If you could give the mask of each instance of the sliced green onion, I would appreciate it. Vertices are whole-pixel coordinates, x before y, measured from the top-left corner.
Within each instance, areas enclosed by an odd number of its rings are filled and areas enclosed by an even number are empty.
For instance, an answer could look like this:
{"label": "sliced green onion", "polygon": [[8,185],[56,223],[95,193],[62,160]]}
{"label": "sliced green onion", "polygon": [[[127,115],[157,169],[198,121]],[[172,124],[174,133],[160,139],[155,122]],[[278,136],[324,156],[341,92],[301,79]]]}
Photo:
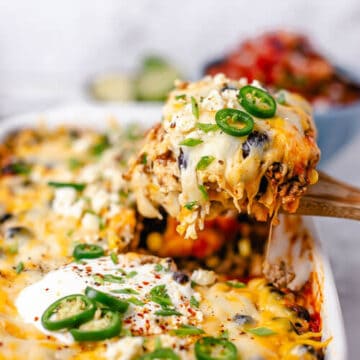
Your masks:
{"label": "sliced green onion", "polygon": [[208,192],[207,191],[204,185],[198,185],[198,189],[199,189],[204,199],[204,200],[208,200],[209,198]]}
{"label": "sliced green onion", "polygon": [[202,156],[198,163],[197,162],[196,169],[199,170],[203,170],[207,168],[215,159],[215,157],[213,156]]}
{"label": "sliced green onion", "polygon": [[180,141],[180,145],[191,147],[193,147],[202,143],[204,142],[200,139],[192,138],[186,138],[188,139],[184,139],[181,143]]}
{"label": "sliced green onion", "polygon": [[197,123],[196,126],[201,130],[206,133],[207,133],[211,131],[215,131],[219,130],[219,126],[217,124],[203,123]]}
{"label": "sliced green onion", "polygon": [[7,173],[10,173],[20,175],[28,175],[31,171],[31,167],[30,165],[23,162],[15,162],[10,164],[5,168],[7,169]]}
{"label": "sliced green onion", "polygon": [[162,265],[158,263],[157,263],[154,268],[155,270],[155,271],[159,272],[163,270],[164,269]]}
{"label": "sliced green onion", "polygon": [[135,305],[140,306],[144,306],[145,304],[145,303],[138,299],[134,297],[129,297],[131,298],[126,299],[126,301]]}
{"label": "sliced green onion", "polygon": [[48,185],[55,188],[67,188],[67,187],[75,189],[77,191],[83,191],[86,186],[86,184],[82,183],[63,182],[59,182],[52,181],[48,182]]}
{"label": "sliced green onion", "polygon": [[132,278],[138,274],[136,271],[130,271],[130,272],[126,274],[126,278]]}
{"label": "sliced green onion", "polygon": [[193,202],[189,202],[184,205],[185,208],[189,210],[191,210],[196,206],[198,205],[197,201],[191,201]]}
{"label": "sliced green onion", "polygon": [[121,198],[125,198],[125,199],[129,197],[129,193],[124,191],[125,190],[119,190],[119,195]]}
{"label": "sliced green onion", "polygon": [[106,226],[106,220],[101,217],[98,215],[97,215],[99,222],[99,230],[104,230]]}
{"label": "sliced green onion", "polygon": [[128,275],[127,274],[126,271],[120,268],[116,269],[116,271],[117,272],[123,275],[124,276]]}
{"label": "sliced green onion", "polygon": [[172,302],[170,297],[167,292],[166,285],[157,285],[150,290],[150,300],[164,307],[172,306]]}
{"label": "sliced green onion", "polygon": [[246,284],[242,282],[236,281],[227,281],[226,284],[227,285],[230,287],[237,288],[245,288],[246,286]]}
{"label": "sliced green onion", "polygon": [[229,339],[229,331],[227,330],[223,330],[220,335],[219,338],[228,339]]}
{"label": "sliced green onion", "polygon": [[197,102],[195,98],[193,97],[191,97],[192,112],[196,119],[199,119],[199,107]]}
{"label": "sliced green onion", "polygon": [[267,92],[259,88],[249,85],[248,85],[241,88],[238,95],[239,103],[243,106],[246,111],[255,116],[261,118],[270,118],[274,116],[276,111],[276,102],[272,96]]}
{"label": "sliced green onion", "polygon": [[113,251],[110,255],[110,257],[112,261],[115,265],[119,263],[118,257],[116,253],[114,252]]}
{"label": "sliced green onion", "polygon": [[103,276],[101,276],[97,274],[96,274],[92,276],[96,284],[98,284],[103,285],[104,283],[104,281]]}
{"label": "sliced green onion", "polygon": [[[226,108],[218,111],[215,115],[215,120],[218,126],[226,133],[233,136],[240,137],[248,135],[253,129],[254,125],[254,120],[250,115],[245,112],[235,109]],[[237,126],[241,123],[241,127]]]}
{"label": "sliced green onion", "polygon": [[176,335],[180,336],[195,335],[200,335],[205,333],[204,330],[191,325],[182,324],[179,328],[172,331],[173,334]]}
{"label": "sliced green onion", "polygon": [[17,274],[19,274],[24,270],[24,266],[23,262],[19,262],[16,267],[15,270]]}
{"label": "sliced green onion", "polygon": [[270,336],[276,334],[276,332],[269,328],[265,327],[256,327],[258,328],[247,329],[246,331],[254,335],[259,336]]}
{"label": "sliced green onion", "polygon": [[194,296],[191,296],[190,301],[190,303],[191,307],[195,308],[199,308],[200,303],[199,302]]}
{"label": "sliced green onion", "polygon": [[139,293],[135,290],[131,288],[126,288],[122,289],[114,290],[110,291],[113,293],[122,294],[131,294],[138,295]]}
{"label": "sliced green onion", "polygon": [[186,94],[182,94],[180,95],[176,95],[175,98],[177,100],[185,100],[186,98]]}
{"label": "sliced green onion", "polygon": [[121,284],[125,283],[125,279],[123,277],[119,277],[111,274],[104,274],[103,277],[104,281],[113,283],[117,283]]}
{"label": "sliced green onion", "polygon": [[141,164],[146,165],[147,163],[147,153],[143,153],[140,158],[140,160]]}
{"label": "sliced green onion", "polygon": [[155,315],[167,317],[168,316],[179,316],[183,315],[175,309],[168,308],[164,308],[155,312]]}
{"label": "sliced green onion", "polygon": [[103,135],[105,136],[102,136],[99,142],[93,146],[92,146],[90,150],[91,154],[97,156],[101,155],[104,151],[110,147],[110,144],[107,136]]}
{"label": "sliced green onion", "polygon": [[75,170],[82,166],[84,164],[81,161],[75,158],[70,158],[68,161],[68,165],[70,169],[71,170]]}
{"label": "sliced green onion", "polygon": [[9,253],[13,255],[17,254],[19,250],[19,245],[18,241],[16,241],[12,244],[11,244],[6,248]]}
{"label": "sliced green onion", "polygon": [[180,357],[170,348],[157,348],[152,352],[144,355],[139,358],[138,360],[157,360],[161,359],[168,360],[180,360]]}

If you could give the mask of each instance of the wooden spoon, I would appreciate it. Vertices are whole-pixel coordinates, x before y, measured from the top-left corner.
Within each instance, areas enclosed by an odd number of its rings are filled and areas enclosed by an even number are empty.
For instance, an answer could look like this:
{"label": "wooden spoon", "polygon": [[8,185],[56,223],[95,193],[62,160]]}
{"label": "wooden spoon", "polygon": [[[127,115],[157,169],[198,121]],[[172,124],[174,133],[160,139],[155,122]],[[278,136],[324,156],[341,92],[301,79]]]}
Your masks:
{"label": "wooden spoon", "polygon": [[321,216],[343,218],[358,220],[360,220],[360,189],[337,180],[320,171],[319,174],[319,181],[314,185],[309,187],[309,189],[301,199],[300,204],[296,212],[297,214],[304,215]]}

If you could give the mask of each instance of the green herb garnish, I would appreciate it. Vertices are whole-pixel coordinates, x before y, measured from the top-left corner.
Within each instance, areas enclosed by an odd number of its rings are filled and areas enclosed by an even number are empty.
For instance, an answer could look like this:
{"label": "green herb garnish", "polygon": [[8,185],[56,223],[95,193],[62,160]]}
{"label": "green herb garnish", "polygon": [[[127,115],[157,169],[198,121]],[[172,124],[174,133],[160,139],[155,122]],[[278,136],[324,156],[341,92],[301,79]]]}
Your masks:
{"label": "green herb garnish", "polygon": [[245,288],[246,286],[246,284],[242,282],[236,281],[227,281],[226,284],[227,285],[230,287],[237,288]]}
{"label": "green herb garnish", "polygon": [[132,278],[138,274],[136,271],[133,271],[129,272],[126,276],[126,278]]}
{"label": "green herb garnish", "polygon": [[206,133],[210,132],[211,131],[217,131],[219,128],[217,124],[203,123],[197,123],[196,126],[201,130]]}
{"label": "green herb garnish", "polygon": [[175,96],[175,99],[178,100],[185,100],[186,98],[186,94],[183,94]]}
{"label": "green herb garnish", "polygon": [[150,291],[150,300],[161,305],[163,307],[165,307],[172,306],[172,302],[167,292],[166,286],[164,285],[160,285],[153,287]]}
{"label": "green herb garnish", "polygon": [[195,335],[205,334],[204,330],[191,325],[182,324],[179,328],[171,331],[172,334],[180,336]]}
{"label": "green herb garnish", "polygon": [[207,191],[204,185],[198,185],[198,188],[202,195],[204,199],[204,200],[208,200],[209,198],[209,196]]}
{"label": "green herb garnish", "polygon": [[19,262],[16,267],[15,270],[17,274],[19,274],[24,270],[24,266],[23,262]]}
{"label": "green herb garnish", "polygon": [[227,330],[223,330],[220,335],[219,338],[228,339],[229,337],[229,331]]}
{"label": "green herb garnish", "polygon": [[155,315],[167,317],[165,316],[181,316],[182,314],[175,309],[165,308],[162,309],[155,312]]}
{"label": "green herb garnish", "polygon": [[122,198],[126,198],[124,199],[128,198],[129,194],[130,193],[123,191],[125,190],[120,190],[119,192],[119,196]]}
{"label": "green herb garnish", "polygon": [[197,162],[196,169],[199,170],[203,170],[207,168],[215,159],[215,157],[213,156],[202,156],[198,163]]}
{"label": "green herb garnish", "polygon": [[97,215],[99,222],[99,230],[104,230],[106,226],[105,219],[104,219],[98,215]]}
{"label": "green herb garnish", "polygon": [[50,181],[49,183],[48,181],[48,185],[55,188],[67,188],[67,187],[75,189],[77,191],[83,191],[86,186],[86,184],[82,183],[61,182]]}
{"label": "green herb garnish", "polygon": [[23,162],[14,162],[16,163],[12,163],[9,165],[9,169],[11,173],[19,175],[28,175],[31,171],[31,167],[30,165]]}
{"label": "green herb garnish", "polygon": [[126,301],[135,305],[140,306],[144,306],[145,304],[145,303],[134,297],[132,297],[127,299],[126,300]]}
{"label": "green herb garnish", "polygon": [[99,142],[90,148],[90,151],[92,155],[96,156],[100,156],[104,151],[110,147],[110,144],[107,136],[103,135],[105,136],[102,136]]}
{"label": "green herb garnish", "polygon": [[75,170],[82,166],[84,164],[81,161],[75,158],[70,158],[68,161],[68,166],[70,170]]}
{"label": "green herb garnish", "polygon": [[19,245],[18,241],[15,241],[7,247],[7,252],[11,254],[12,255],[13,255],[17,254],[19,249]]}
{"label": "green herb garnish", "polygon": [[140,158],[140,160],[141,164],[146,165],[147,163],[147,153],[143,153]]}
{"label": "green herb garnish", "polygon": [[197,203],[197,201],[191,201],[193,202],[189,202],[184,205],[185,208],[189,210],[192,210],[195,206],[199,205]]}
{"label": "green herb garnish", "polygon": [[197,102],[195,98],[193,97],[191,97],[192,112],[196,119],[199,119],[199,107]]}
{"label": "green herb garnish", "polygon": [[176,360],[180,360],[180,357],[175,353],[173,349],[168,347],[163,347],[165,348],[158,348],[156,349],[152,352],[146,354],[138,358],[140,360],[150,360],[159,359]]}
{"label": "green herb garnish", "polygon": [[247,329],[246,331],[257,336],[268,336],[276,334],[276,332],[269,328],[265,327],[256,327],[258,328]]}
{"label": "green herb garnish", "polygon": [[157,263],[154,268],[155,270],[155,271],[159,272],[163,270],[164,268],[161,264]]}
{"label": "green herb garnish", "polygon": [[112,261],[114,264],[118,264],[119,262],[117,255],[115,252],[112,252],[110,255],[110,257]]}
{"label": "green herb garnish", "polygon": [[103,275],[103,277],[104,281],[108,282],[115,283],[123,284],[125,282],[124,278],[120,277],[110,274],[107,274]]}
{"label": "green herb garnish", "polygon": [[198,300],[193,296],[191,296],[190,301],[190,303],[191,307],[195,308],[199,308],[199,304],[200,305]]}
{"label": "green herb garnish", "polygon": [[104,284],[104,278],[101,276],[95,274],[94,276],[93,274],[93,278],[96,284],[97,283],[98,283],[102,285]]}
{"label": "green herb garnish", "polygon": [[187,138],[180,142],[180,145],[191,147],[193,147],[202,143],[204,142],[200,139],[192,138]]}
{"label": "green herb garnish", "polygon": [[135,290],[130,288],[123,288],[125,289],[112,290],[111,292],[119,294],[131,294],[136,295],[140,294]]}

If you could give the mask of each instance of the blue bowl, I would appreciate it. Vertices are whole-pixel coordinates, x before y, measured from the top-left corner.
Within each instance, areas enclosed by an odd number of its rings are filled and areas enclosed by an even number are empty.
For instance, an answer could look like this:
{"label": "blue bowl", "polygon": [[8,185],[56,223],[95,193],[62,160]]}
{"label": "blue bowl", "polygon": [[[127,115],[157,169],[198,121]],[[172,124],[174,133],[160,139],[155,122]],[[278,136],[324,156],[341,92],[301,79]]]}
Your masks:
{"label": "blue bowl", "polygon": [[318,143],[321,150],[321,158],[320,167],[324,166],[332,156],[336,155],[342,147],[351,141],[360,130],[360,102],[349,105],[332,107],[325,109],[315,109],[314,116],[318,131]]}

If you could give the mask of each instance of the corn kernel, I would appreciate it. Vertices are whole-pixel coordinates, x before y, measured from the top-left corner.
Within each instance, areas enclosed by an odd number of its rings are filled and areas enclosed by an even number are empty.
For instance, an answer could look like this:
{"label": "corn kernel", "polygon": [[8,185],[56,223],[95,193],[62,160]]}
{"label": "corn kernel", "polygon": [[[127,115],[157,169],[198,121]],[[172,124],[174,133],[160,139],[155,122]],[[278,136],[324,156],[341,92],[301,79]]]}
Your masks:
{"label": "corn kernel", "polygon": [[314,184],[318,182],[318,177],[319,177],[318,173],[315,169],[311,169],[311,170],[308,175],[308,177],[310,184]]}
{"label": "corn kernel", "polygon": [[160,233],[156,232],[153,232],[149,234],[146,241],[148,249],[151,251],[159,251],[162,245],[162,236]]}
{"label": "corn kernel", "polygon": [[241,256],[245,257],[249,257],[251,254],[251,244],[248,238],[242,238],[238,243],[238,250]]}

